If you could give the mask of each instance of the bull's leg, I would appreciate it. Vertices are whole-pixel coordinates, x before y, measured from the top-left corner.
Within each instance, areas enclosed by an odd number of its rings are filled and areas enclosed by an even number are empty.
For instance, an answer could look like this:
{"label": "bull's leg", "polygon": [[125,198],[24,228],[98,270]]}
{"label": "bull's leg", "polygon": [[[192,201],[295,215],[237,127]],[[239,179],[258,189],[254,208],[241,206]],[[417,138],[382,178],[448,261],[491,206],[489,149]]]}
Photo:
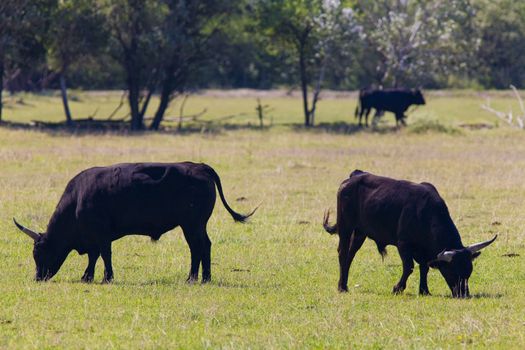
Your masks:
{"label": "bull's leg", "polygon": [[202,266],[203,271],[202,272],[202,283],[210,282],[211,278],[211,246],[212,244],[206,231],[204,233],[203,247]]}
{"label": "bull's leg", "polygon": [[82,282],[89,283],[93,281],[94,277],[95,270],[95,266],[99,256],[100,256],[100,252],[98,250],[95,250],[88,252],[88,265],[81,279]]}
{"label": "bull's leg", "polygon": [[347,288],[349,269],[351,264],[357,252],[361,247],[365,240],[366,236],[361,234],[356,231],[352,236],[353,237],[348,237],[348,235],[340,235],[340,240],[338,250],[339,254],[340,272],[340,277],[338,285],[338,290],[341,292],[348,292],[348,286]]}
{"label": "bull's leg", "polygon": [[396,123],[396,127],[397,126],[401,125],[406,126],[405,117],[404,113],[402,112],[395,112]]}
{"label": "bull's leg", "polygon": [[369,117],[371,110],[371,108],[368,108],[365,115],[365,126],[367,127],[369,126],[368,119],[369,121]]}
{"label": "bull's leg", "polygon": [[406,287],[406,283],[409,277],[413,271],[414,265],[413,258],[410,251],[409,247],[404,243],[398,243],[398,249],[402,262],[403,272],[402,270],[402,275],[399,281],[393,288],[393,293],[396,294],[402,293]]}
{"label": "bull's leg", "polygon": [[102,281],[102,283],[110,283],[113,279],[114,278],[112,266],[112,259],[111,242],[107,242],[103,244],[102,244],[100,248],[100,252],[102,259],[103,259],[105,268],[104,273],[104,277]]}
{"label": "bull's leg", "polygon": [[420,277],[419,294],[422,295],[430,295],[427,282],[427,276],[429,269],[428,265],[424,263],[419,265],[420,271]]}
{"label": "bull's leg", "polygon": [[396,112],[395,111],[396,127],[399,127],[400,120],[402,117],[402,113]]}
{"label": "bull's leg", "polygon": [[198,279],[199,266],[202,260],[203,249],[202,241],[199,236],[199,231],[191,227],[183,227],[183,232],[186,240],[190,249],[191,257],[191,265],[189,274],[187,280],[188,283],[192,283],[197,281]]}

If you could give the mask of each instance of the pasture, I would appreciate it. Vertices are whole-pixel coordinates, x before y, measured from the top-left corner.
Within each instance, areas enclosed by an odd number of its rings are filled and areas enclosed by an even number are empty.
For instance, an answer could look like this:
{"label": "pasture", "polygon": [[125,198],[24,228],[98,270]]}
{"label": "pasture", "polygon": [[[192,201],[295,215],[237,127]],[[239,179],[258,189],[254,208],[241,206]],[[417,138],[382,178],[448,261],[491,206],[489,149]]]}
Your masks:
{"label": "pasture", "polygon": [[[393,130],[394,117],[387,113],[377,131],[354,129],[355,98],[325,98],[319,103],[316,128],[303,129],[299,99],[278,94],[263,97],[262,102],[271,105],[272,127],[258,130],[254,96],[226,96],[209,94],[189,98],[185,111],[190,114],[209,108],[204,118],[212,119],[235,114],[242,115],[205,128],[196,124],[192,131],[132,134],[122,133],[72,133],[0,127],[0,348],[84,348],[95,349],[122,348],[375,348],[523,348],[525,341],[525,171],[525,131],[510,128],[478,107],[485,98],[472,92],[436,92],[427,95],[427,104],[408,116],[408,128],[399,131]],[[58,274],[48,283],[35,283],[31,241],[13,226],[12,216],[29,227],[43,231],[69,179],[81,170],[91,166],[134,161],[185,161],[205,162],[214,167],[221,177],[226,197],[235,210],[246,213],[261,202],[261,206],[248,224],[235,224],[218,200],[208,228],[212,243],[212,282],[206,285],[185,283],[190,264],[189,251],[179,228],[165,235],[155,244],[140,236],[126,237],[113,243],[114,283],[102,286],[103,264],[99,259],[94,284],[79,283],[88,258],[72,252]],[[321,225],[324,209],[335,208],[338,184],[356,168],[391,177],[433,183],[444,198],[466,245],[490,238],[496,233],[500,236],[474,263],[474,272],[470,280],[471,300],[452,300],[447,284],[436,269],[429,273],[429,286],[432,296],[417,296],[419,276],[417,266],[403,295],[390,294],[401,273],[401,262],[394,246],[383,262],[373,242],[366,241],[350,269],[349,294],[338,294],[337,237],[325,233]],[[18,122],[63,120],[59,96],[18,95],[7,98],[6,121]],[[75,118],[87,117],[99,107],[95,117],[106,118],[120,101],[119,93],[75,93],[72,109]],[[501,109],[519,109],[510,95],[493,93],[493,105]],[[178,105],[173,107],[170,115],[179,115]]]}

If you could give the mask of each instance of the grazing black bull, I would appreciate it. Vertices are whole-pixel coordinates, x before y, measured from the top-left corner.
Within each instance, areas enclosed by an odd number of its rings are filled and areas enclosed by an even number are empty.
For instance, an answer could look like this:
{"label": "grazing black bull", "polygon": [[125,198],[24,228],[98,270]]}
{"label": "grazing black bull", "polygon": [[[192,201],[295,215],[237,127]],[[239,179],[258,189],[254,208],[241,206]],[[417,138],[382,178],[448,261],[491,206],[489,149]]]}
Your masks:
{"label": "grazing black bull", "polygon": [[355,112],[355,118],[359,117],[359,126],[361,126],[363,114],[365,115],[365,123],[368,127],[368,117],[372,108],[376,109],[376,117],[386,111],[394,113],[396,120],[396,125],[402,124],[406,126],[405,117],[405,111],[412,105],[425,105],[425,99],[419,89],[382,89],[380,90],[361,90],[359,94],[359,100]]}
{"label": "grazing black bull", "polygon": [[198,281],[199,266],[202,262],[202,283],[211,279],[211,243],[206,230],[206,225],[213,210],[216,198],[215,185],[225,207],[235,221],[243,222],[256,211],[246,215],[241,215],[232,210],[224,198],[220,179],[217,173],[207,164],[183,163],[132,163],[118,164],[106,167],[95,167],[82,171],[69,182],[49,222],[46,233],[40,234],[26,228],[14,221],[17,227],[35,240],[33,253],[36,266],[36,281],[48,280],[56,274],[70,252],[75,249],[79,254],[88,254],[89,262],[81,281],[90,282],[94,279],[95,265],[99,255],[103,259],[105,267],[103,282],[109,282],[114,278],[111,259],[111,245],[113,241],[130,234],[148,235],[154,240],[158,240],[162,234],[180,225],[191,252],[191,266],[188,281]]}
{"label": "grazing black bull", "polygon": [[414,269],[413,259],[420,265],[420,278],[419,293],[423,295],[430,294],[427,283],[427,275],[429,267],[438,268],[445,279],[454,297],[469,297],[468,281],[473,269],[472,260],[479,256],[480,250],[493,242],[497,236],[490,240],[465,247],[462,243],[459,233],[451,218],[446,205],[434,186],[429,183],[418,184],[406,181],[400,181],[355,170],[340,186],[337,197],[337,222],[334,226],[329,225],[329,212],[325,213],[323,225],[327,232],[339,234],[339,253],[340,275],[338,289],[343,292],[348,290],[347,285],[349,269],[355,255],[367,237],[375,241],[379,251],[383,256],[386,252],[385,248],[388,244],[397,246],[402,261],[403,271],[400,279],[393,289],[393,293],[400,293],[405,289],[407,280]]}

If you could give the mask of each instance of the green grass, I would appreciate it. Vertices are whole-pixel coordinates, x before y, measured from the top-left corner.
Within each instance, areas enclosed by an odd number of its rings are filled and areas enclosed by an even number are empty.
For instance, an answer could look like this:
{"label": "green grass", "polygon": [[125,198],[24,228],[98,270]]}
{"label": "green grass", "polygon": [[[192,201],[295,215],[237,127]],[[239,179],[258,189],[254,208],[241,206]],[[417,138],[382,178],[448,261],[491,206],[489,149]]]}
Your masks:
{"label": "green grass", "polygon": [[[392,132],[393,117],[387,114],[378,132],[365,131],[348,134],[326,131],[332,128],[301,129],[287,124],[301,122],[300,105],[297,99],[272,97],[262,101],[274,105],[274,127],[266,130],[240,129],[209,133],[119,135],[115,134],[81,135],[0,128],[0,320],[0,348],[314,348],[482,348],[521,349],[525,343],[525,233],[525,156],[525,132],[504,126],[478,107],[484,100],[474,94],[438,96],[437,92],[408,119],[409,128]],[[43,230],[68,180],[85,167],[128,161],[180,161],[184,160],[203,161],[213,166],[220,174],[227,199],[235,210],[247,212],[262,201],[262,205],[249,224],[235,224],[219,201],[208,226],[212,243],[212,284],[186,285],[185,280],[189,267],[189,251],[179,228],[163,236],[156,245],[144,237],[129,236],[113,243],[114,284],[101,286],[103,262],[97,264],[96,283],[88,285],[78,282],[87,264],[87,257],[72,253],[54,279],[46,284],[33,282],[34,266],[31,242],[10,222],[13,215],[28,227]],[[498,240],[477,258],[469,286],[474,297],[468,300],[453,300],[445,282],[436,270],[429,274],[430,297],[418,297],[418,269],[408,281],[404,295],[395,296],[390,293],[401,272],[400,260],[393,246],[383,263],[372,241],[367,241],[352,264],[348,294],[338,294],[337,238],[324,232],[320,224],[325,208],[335,208],[336,191],[341,181],[355,168],[393,177],[434,183],[445,199],[466,244],[499,235]],[[202,96],[189,99],[188,114],[209,107],[209,118],[244,112],[253,114],[231,121],[238,124],[256,123],[254,98],[217,98]],[[24,95],[24,104],[12,104],[6,111],[7,121],[60,120],[63,114],[58,98]],[[355,103],[352,99],[326,99],[320,102],[318,123],[350,123]],[[99,116],[106,116],[119,101],[119,94],[100,95],[81,94],[73,109],[77,117],[86,116],[100,105]],[[492,102],[504,110],[510,104],[517,110],[512,99],[497,95]],[[484,123],[494,128],[474,130],[459,127],[466,123]],[[414,133],[416,123],[432,124]],[[504,257],[509,253],[518,253],[518,257]],[[243,195],[247,201],[235,201]]]}

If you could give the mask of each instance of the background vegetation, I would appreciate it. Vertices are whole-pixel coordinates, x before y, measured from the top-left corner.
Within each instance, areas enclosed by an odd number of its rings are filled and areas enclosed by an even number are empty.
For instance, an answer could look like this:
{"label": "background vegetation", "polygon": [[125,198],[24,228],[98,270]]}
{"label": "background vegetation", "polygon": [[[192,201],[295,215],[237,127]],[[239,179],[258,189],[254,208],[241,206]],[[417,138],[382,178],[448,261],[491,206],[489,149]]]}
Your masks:
{"label": "background vegetation", "polygon": [[[315,123],[316,105],[321,89],[353,90],[365,87],[392,86],[435,88],[508,88],[511,83],[519,88],[525,85],[525,59],[523,55],[525,4],[510,0],[428,0],[287,0],[197,1],[175,0],[5,0],[0,5],[0,86],[10,92],[61,89],[66,122],[70,125],[75,116],[69,109],[67,89],[126,89],[131,129],[158,129],[172,100],[185,92],[206,88],[247,88],[266,89],[278,87],[298,88],[302,95],[302,112],[307,126]],[[160,100],[154,109],[149,103],[155,94]]]}

